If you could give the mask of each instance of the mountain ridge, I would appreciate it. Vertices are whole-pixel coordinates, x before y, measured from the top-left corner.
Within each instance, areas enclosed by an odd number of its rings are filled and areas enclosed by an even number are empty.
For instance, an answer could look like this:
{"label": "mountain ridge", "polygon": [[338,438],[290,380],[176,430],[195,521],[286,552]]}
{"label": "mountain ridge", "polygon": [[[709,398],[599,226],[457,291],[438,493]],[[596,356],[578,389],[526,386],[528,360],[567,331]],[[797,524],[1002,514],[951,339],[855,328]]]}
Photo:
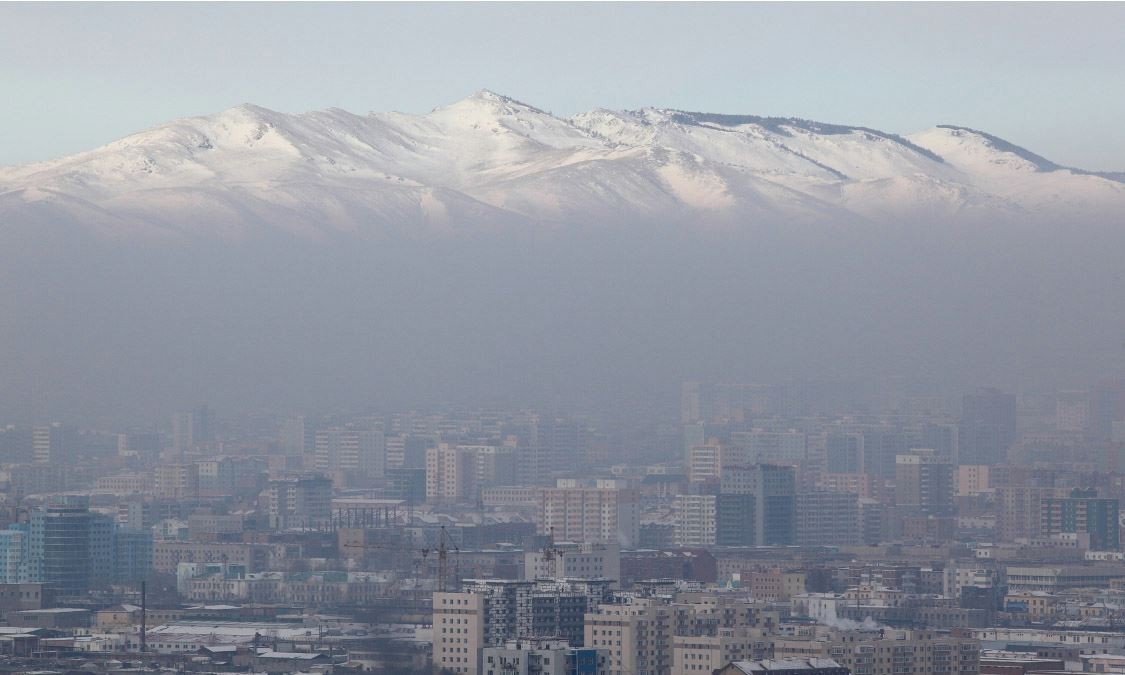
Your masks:
{"label": "mountain ridge", "polygon": [[953,217],[1057,219],[1125,213],[1125,173],[1091,171],[1062,166],[994,135],[963,126],[941,125],[905,137],[862,126],[825,123],[794,117],[765,117],[651,108],[622,112],[602,108],[562,118],[522,101],[486,89],[422,115],[393,112],[357,114],[336,108],[290,115],[247,103],[209,115],[178,119],[67,157],[0,169],[0,221],[18,224],[60,221],[129,237],[154,229],[189,236],[204,229],[217,234],[273,228],[302,234],[491,228],[555,223],[680,220],[701,226],[750,227],[767,220],[854,222],[924,221]]}

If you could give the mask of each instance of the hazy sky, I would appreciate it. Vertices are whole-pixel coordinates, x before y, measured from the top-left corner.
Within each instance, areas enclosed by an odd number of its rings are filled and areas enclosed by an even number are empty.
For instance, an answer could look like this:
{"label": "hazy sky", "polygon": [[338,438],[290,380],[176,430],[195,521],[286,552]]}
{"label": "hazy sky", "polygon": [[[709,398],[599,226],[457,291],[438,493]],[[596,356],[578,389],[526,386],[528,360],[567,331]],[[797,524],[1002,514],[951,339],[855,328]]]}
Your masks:
{"label": "hazy sky", "polygon": [[425,111],[486,87],[560,114],[569,114],[595,107],[634,108],[648,105],[717,112],[794,116],[865,125],[903,134],[945,122],[984,129],[1062,163],[1097,169],[1125,170],[1125,55],[1125,4],[598,4],[104,4],[0,3],[0,165],[44,159],[88,148],[175,117],[209,113],[247,101],[289,112],[336,106],[358,112],[377,110]]}

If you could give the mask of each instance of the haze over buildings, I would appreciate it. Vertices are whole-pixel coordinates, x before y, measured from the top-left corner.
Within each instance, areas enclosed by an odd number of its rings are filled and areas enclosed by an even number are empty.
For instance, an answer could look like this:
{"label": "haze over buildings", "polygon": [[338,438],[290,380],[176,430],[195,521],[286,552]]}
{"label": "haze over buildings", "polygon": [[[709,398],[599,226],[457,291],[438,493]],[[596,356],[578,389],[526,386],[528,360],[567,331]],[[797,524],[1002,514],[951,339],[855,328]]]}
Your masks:
{"label": "haze over buildings", "polygon": [[389,5],[0,5],[0,126],[16,137],[0,155],[41,160],[0,166],[0,672],[530,675],[1033,675],[1125,672],[1125,558],[1120,501],[1125,497],[1125,166],[1110,163],[1121,141],[1121,6],[987,5]]}

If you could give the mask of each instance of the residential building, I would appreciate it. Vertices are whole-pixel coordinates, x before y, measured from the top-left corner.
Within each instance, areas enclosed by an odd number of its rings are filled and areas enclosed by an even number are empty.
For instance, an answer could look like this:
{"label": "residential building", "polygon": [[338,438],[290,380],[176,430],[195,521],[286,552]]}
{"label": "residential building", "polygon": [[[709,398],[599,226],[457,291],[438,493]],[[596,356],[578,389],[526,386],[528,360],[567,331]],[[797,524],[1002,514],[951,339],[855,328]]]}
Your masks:
{"label": "residential building", "polygon": [[696,548],[716,545],[716,495],[701,495],[681,494],[676,496],[673,505],[673,516],[675,524],[675,546],[682,548]]}
{"label": "residential building", "polygon": [[962,413],[958,435],[958,453],[957,464],[974,464],[995,465],[1007,462],[1007,452],[1016,439],[1016,400],[1013,394],[1004,393],[996,389],[983,389],[975,393],[963,396]]}
{"label": "residential building", "polygon": [[426,450],[426,493],[427,501],[445,502],[472,501],[478,497],[478,481],[477,453],[473,449],[449,444],[442,444]]}
{"label": "residential building", "polygon": [[755,511],[757,499],[755,495],[750,493],[722,493],[715,496],[715,544],[719,546],[753,546],[756,542],[756,524]]}
{"label": "residential building", "polygon": [[712,671],[717,675],[767,675],[775,673],[781,675],[851,675],[850,671],[832,659],[814,658],[806,659],[792,659],[780,660],[768,659],[749,661],[745,660],[729,662],[726,666]]}
{"label": "residential building", "polygon": [[1045,565],[1007,565],[1006,572],[1008,588],[1011,592],[1028,591],[1041,591],[1052,593],[1069,588],[1096,587],[1108,587],[1112,581],[1125,578],[1125,564],[1103,563],[1091,564]]}
{"label": "residential building", "polygon": [[154,468],[154,493],[158,498],[167,499],[182,499],[197,498],[199,494],[199,466],[194,463],[182,463],[178,464],[160,465]]}
{"label": "residential building", "polygon": [[1119,503],[1117,499],[1097,498],[1097,490],[1085,490],[1075,487],[1068,498],[1043,498],[1040,503],[1041,509],[1040,534],[1049,536],[1064,533],[1089,534],[1089,549],[1104,551],[1120,551],[1119,527]]}
{"label": "residential building", "polygon": [[268,491],[270,520],[274,527],[281,529],[295,527],[314,527],[329,524],[332,514],[332,481],[323,475],[308,475],[300,477],[270,481]]}
{"label": "residential building", "polygon": [[172,431],[173,449],[182,456],[187,453],[206,445],[214,440],[214,427],[212,415],[208,406],[204,405],[189,412],[183,412],[175,414],[172,421]]}
{"label": "residential building", "polygon": [[616,542],[623,548],[634,546],[638,540],[640,524],[640,510],[636,491],[630,488],[618,487],[557,487],[543,489],[540,495],[540,505],[537,530],[542,534],[552,533],[556,540],[578,542]]}
{"label": "residential building", "polygon": [[895,490],[895,502],[897,506],[906,508],[910,514],[915,515],[942,517],[949,517],[955,514],[954,501],[954,464],[938,455],[934,449],[915,449],[906,454],[899,454],[896,459]]}
{"label": "residential building", "polygon": [[209,543],[170,541],[155,541],[153,548],[153,568],[159,573],[176,573],[179,563],[221,563],[226,565],[241,566],[248,572],[258,572],[268,568],[270,549],[269,545],[242,543]]}
{"label": "residential building", "polygon": [[32,445],[34,462],[42,464],[65,462],[75,449],[76,435],[74,430],[59,423],[53,423],[48,425],[34,427],[32,431]]}
{"label": "residential building", "polygon": [[793,466],[758,464],[747,467],[732,467],[724,470],[721,486],[722,494],[753,494],[755,500],[752,514],[745,514],[754,518],[755,545],[792,545],[796,543],[796,472]]}
{"label": "residential building", "polygon": [[721,474],[721,456],[724,450],[721,446],[714,444],[708,445],[698,445],[690,447],[688,451],[687,462],[688,477],[689,481],[695,483],[718,480]]}
{"label": "residential building", "polygon": [[25,527],[21,529],[9,529],[0,531],[0,584],[17,584],[28,580],[28,568],[27,570],[29,537]]}
{"label": "residential building", "polygon": [[542,549],[535,551],[527,551],[524,555],[524,579],[531,580],[551,578],[570,579],[607,579],[616,581],[620,579],[620,546],[615,542],[594,542],[588,543],[552,542]]}
{"label": "residential building", "polygon": [[314,461],[316,471],[337,476],[342,484],[364,485],[372,480],[381,479],[385,473],[386,449],[383,431],[370,428],[340,427],[333,427],[315,431]]}
{"label": "residential building", "polygon": [[1090,406],[1089,393],[1085,391],[1060,391],[1056,393],[1055,424],[1056,431],[1081,433],[1086,431],[1089,426],[1090,414]]}
{"label": "residential building", "polygon": [[987,491],[991,488],[989,477],[990,466],[986,465],[963,464],[956,467],[956,496],[961,497],[973,496]]}
{"label": "residential building", "polygon": [[850,631],[818,627],[812,634],[801,638],[783,638],[774,640],[774,658],[779,660],[809,658],[832,659],[855,675],[898,675],[912,673],[931,675],[979,675],[980,646],[978,640],[972,638],[954,637],[950,634],[931,630],[893,630],[889,629]]}
{"label": "residential building", "polygon": [[825,452],[826,460],[825,470],[829,473],[849,473],[853,474],[866,473],[864,463],[864,438],[862,434],[856,433],[832,433],[827,436]]}
{"label": "residential building", "polygon": [[752,464],[757,463],[795,465],[802,463],[807,459],[807,438],[805,432],[792,429],[777,431],[761,429],[754,429],[749,432],[735,432],[731,434],[731,444],[747,447],[747,463]]}
{"label": "residential building", "polygon": [[766,658],[772,654],[771,634],[778,621],[778,612],[764,610],[744,597],[733,597],[729,595],[685,593],[678,595],[674,604],[672,650],[673,654],[671,675],[686,675],[694,673],[711,673],[732,661]]}
{"label": "residential building", "polygon": [[491,579],[465,580],[461,592],[434,592],[433,597],[433,661],[435,668],[466,674],[475,675],[483,671],[483,648],[488,647],[503,647],[511,640],[547,637],[564,640],[573,647],[591,646],[584,645],[583,618],[588,610],[608,598],[610,582],[606,580],[575,581],[565,580],[516,581]]}
{"label": "residential building", "polygon": [[860,528],[859,497],[853,493],[817,490],[796,495],[796,533],[795,544],[803,546],[853,545],[860,540]]}
{"label": "residential building", "polygon": [[604,651],[592,649],[572,647],[564,639],[512,639],[499,647],[484,647],[482,654],[482,675],[597,675],[605,671],[606,656]]}
{"label": "residential building", "polygon": [[672,620],[673,610],[669,601],[663,598],[630,596],[622,598],[622,602],[601,604],[586,613],[584,626],[585,646],[607,652],[606,675],[670,675],[673,662],[673,635]]}

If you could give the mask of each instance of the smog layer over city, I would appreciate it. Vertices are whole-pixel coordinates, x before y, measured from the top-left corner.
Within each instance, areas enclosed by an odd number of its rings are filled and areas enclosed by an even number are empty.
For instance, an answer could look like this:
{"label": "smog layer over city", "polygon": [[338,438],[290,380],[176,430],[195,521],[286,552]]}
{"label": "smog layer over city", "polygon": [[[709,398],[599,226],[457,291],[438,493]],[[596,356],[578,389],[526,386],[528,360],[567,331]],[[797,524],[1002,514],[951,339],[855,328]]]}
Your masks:
{"label": "smog layer over city", "polygon": [[1125,15],[1124,3],[0,3],[0,673],[416,673],[482,675],[1027,675],[1125,672],[1125,568],[1120,501],[1125,495]]}

